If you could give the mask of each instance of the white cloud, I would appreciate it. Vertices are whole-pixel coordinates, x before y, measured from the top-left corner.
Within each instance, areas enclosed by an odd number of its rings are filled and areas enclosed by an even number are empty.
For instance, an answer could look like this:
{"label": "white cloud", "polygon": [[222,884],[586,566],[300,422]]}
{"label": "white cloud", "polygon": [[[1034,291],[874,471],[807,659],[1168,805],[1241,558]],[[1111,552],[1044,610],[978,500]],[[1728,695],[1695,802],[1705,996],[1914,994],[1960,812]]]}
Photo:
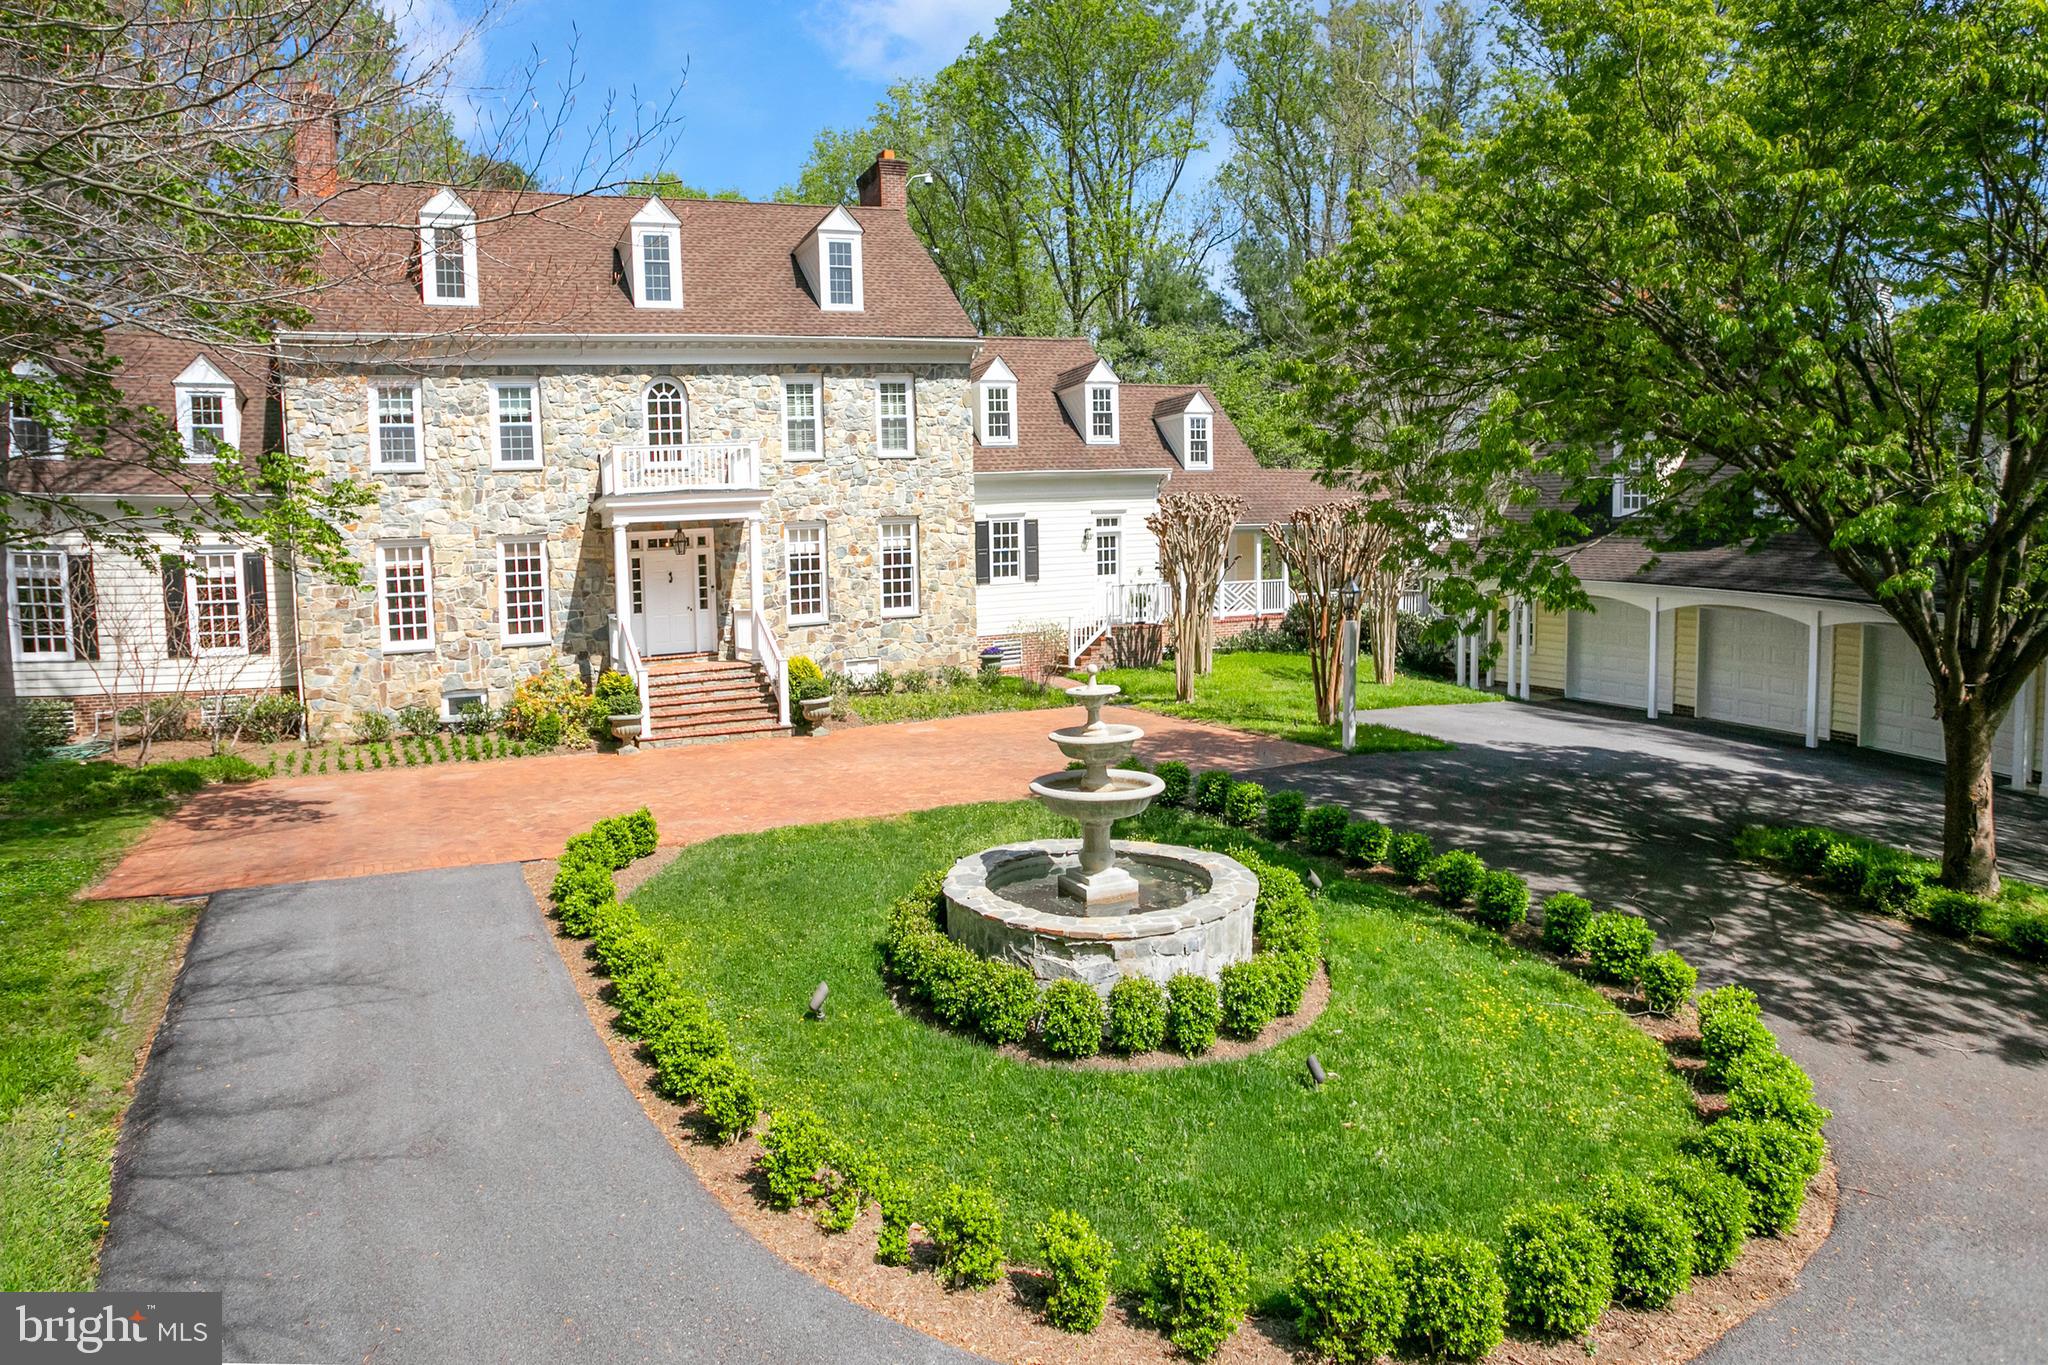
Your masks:
{"label": "white cloud", "polygon": [[957,57],[971,37],[986,30],[1007,7],[1008,0],[840,0],[815,7],[810,16],[819,39],[843,70],[880,82],[910,75],[929,74]]}
{"label": "white cloud", "polygon": [[405,57],[407,76],[424,80],[428,89],[449,115],[458,134],[466,138],[475,132],[478,120],[474,101],[482,86],[484,66],[484,31],[472,20],[463,16],[451,0],[377,0],[378,8],[395,27]]}

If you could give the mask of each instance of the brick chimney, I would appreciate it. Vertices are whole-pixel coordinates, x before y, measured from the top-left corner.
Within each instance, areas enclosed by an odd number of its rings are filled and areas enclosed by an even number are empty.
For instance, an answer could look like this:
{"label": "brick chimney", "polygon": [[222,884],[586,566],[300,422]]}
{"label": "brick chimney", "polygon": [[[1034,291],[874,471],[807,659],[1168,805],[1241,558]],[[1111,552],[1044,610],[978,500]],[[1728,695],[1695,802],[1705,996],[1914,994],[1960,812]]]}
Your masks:
{"label": "brick chimney", "polygon": [[858,179],[859,201],[863,206],[893,208],[902,211],[907,210],[907,166],[893,150],[885,148],[879,152],[875,161]]}
{"label": "brick chimney", "polygon": [[338,140],[339,124],[335,96],[310,82],[294,90],[289,98],[293,113],[292,136],[292,187],[295,194],[319,198],[331,197],[339,188]]}

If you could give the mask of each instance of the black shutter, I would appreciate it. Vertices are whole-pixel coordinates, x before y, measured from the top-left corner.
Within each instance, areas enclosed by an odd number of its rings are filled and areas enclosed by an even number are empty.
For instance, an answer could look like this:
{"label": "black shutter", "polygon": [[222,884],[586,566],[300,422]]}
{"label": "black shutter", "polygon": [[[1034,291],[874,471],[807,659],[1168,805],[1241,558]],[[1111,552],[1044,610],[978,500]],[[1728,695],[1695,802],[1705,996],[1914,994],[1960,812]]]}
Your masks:
{"label": "black shutter", "polygon": [[261,553],[249,552],[242,555],[248,652],[254,655],[269,654],[270,648],[269,609],[265,570],[265,558]]}
{"label": "black shutter", "polygon": [[164,605],[167,655],[173,658],[191,658],[190,631],[186,592],[185,563],[181,555],[166,554],[161,557],[162,586]]}
{"label": "black shutter", "polygon": [[1037,519],[1027,519],[1023,524],[1024,560],[1024,577],[1027,582],[1037,582],[1039,577],[1039,525]]}
{"label": "black shutter", "polygon": [[987,521],[977,521],[975,525],[975,574],[977,584],[987,584],[991,581],[990,558],[990,529]]}
{"label": "black shutter", "polygon": [[99,657],[96,586],[92,561],[89,553],[67,555],[68,589],[71,601],[71,613],[74,655],[78,660],[97,661]]}

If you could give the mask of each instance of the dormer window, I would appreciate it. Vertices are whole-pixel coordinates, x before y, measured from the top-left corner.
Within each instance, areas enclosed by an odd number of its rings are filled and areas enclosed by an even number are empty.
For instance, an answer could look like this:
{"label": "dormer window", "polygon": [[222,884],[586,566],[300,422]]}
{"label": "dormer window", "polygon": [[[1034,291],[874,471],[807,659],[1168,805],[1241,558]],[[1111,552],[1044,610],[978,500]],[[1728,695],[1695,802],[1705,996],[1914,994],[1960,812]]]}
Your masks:
{"label": "dormer window", "polygon": [[844,207],[832,209],[797,249],[796,258],[806,283],[824,311],[862,311],[864,304],[862,228]]}
{"label": "dormer window", "polygon": [[1191,470],[1209,470],[1214,468],[1214,441],[1213,408],[1200,390],[1189,390],[1165,399],[1152,412],[1160,433],[1183,468]]}
{"label": "dormer window", "polygon": [[1116,437],[1116,420],[1115,389],[1107,385],[1098,385],[1089,387],[1089,410],[1090,418],[1089,437],[1091,441],[1114,441]]}
{"label": "dormer window", "polygon": [[983,445],[1009,446],[1017,444],[1016,378],[1014,374],[999,356],[992,358],[978,380],[978,400],[977,415],[979,439]]}
{"label": "dormer window", "polygon": [[[14,457],[38,459],[63,458],[65,451],[64,435],[31,400],[16,394],[7,404],[9,451]],[[23,361],[13,365],[12,374],[25,378],[49,378],[49,370],[33,361]]]}
{"label": "dormer window", "polygon": [[474,306],[478,303],[476,268],[476,231],[474,214],[464,202],[445,189],[434,196],[421,211],[420,223],[423,302],[436,306]]}
{"label": "dormer window", "polygon": [[680,222],[658,198],[650,198],[630,222],[622,252],[636,306],[644,308],[678,308],[682,306]]}
{"label": "dormer window", "polygon": [[1205,414],[1189,413],[1187,417],[1186,456],[1186,466],[1191,469],[1207,469],[1212,467],[1212,455],[1210,438],[1209,417]]}
{"label": "dormer window", "polygon": [[1089,445],[1112,445],[1120,442],[1119,379],[1107,363],[1098,358],[1072,368],[1055,378],[1055,391],[1069,419]]}
{"label": "dormer window", "polygon": [[235,387],[229,378],[203,356],[195,359],[173,382],[176,404],[177,423],[188,462],[213,462],[240,449],[240,416]]}

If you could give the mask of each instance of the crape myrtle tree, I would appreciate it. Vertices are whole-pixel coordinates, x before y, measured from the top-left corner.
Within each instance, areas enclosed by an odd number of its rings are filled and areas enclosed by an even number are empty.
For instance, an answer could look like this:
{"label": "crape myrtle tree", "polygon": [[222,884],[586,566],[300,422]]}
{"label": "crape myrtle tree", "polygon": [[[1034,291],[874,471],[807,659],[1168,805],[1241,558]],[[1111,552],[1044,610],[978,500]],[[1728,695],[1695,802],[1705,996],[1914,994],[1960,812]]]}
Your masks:
{"label": "crape myrtle tree", "polygon": [[1375,620],[1371,646],[1377,683],[1391,683],[1394,675],[1393,615],[1388,598],[1398,599],[1398,572],[1390,556],[1396,537],[1388,527],[1367,517],[1363,500],[1344,500],[1301,508],[1268,531],[1281,556],[1305,610],[1313,685],[1319,724],[1334,723],[1343,699],[1340,652],[1344,622],[1369,605]]}
{"label": "crape myrtle tree", "polygon": [[1160,577],[1168,589],[1175,648],[1176,695],[1179,701],[1191,701],[1194,678],[1209,671],[1212,665],[1214,609],[1229,558],[1229,545],[1242,500],[1234,497],[1204,494],[1169,494],[1162,496],[1146,524],[1157,540]]}
{"label": "crape myrtle tree", "polygon": [[[1653,492],[1644,530],[1657,546],[1758,541],[1796,526],[1897,621],[1927,667],[1947,756],[1941,880],[1956,889],[1997,892],[1991,743],[2001,719],[2048,652],[2048,302],[2048,12],[2035,0],[1518,0],[1508,6],[1498,104],[1487,133],[1425,149],[1423,184],[1400,201],[1359,205],[1351,240],[1305,281],[1316,344],[1310,409],[1351,461],[1422,461],[1430,493],[1476,509],[1489,533],[1433,564],[1452,595],[1504,590],[1561,605],[1581,598],[1568,570],[1546,551],[1588,530],[1562,506],[1626,471]],[[1376,423],[1383,439],[1344,443],[1342,432]]]}

